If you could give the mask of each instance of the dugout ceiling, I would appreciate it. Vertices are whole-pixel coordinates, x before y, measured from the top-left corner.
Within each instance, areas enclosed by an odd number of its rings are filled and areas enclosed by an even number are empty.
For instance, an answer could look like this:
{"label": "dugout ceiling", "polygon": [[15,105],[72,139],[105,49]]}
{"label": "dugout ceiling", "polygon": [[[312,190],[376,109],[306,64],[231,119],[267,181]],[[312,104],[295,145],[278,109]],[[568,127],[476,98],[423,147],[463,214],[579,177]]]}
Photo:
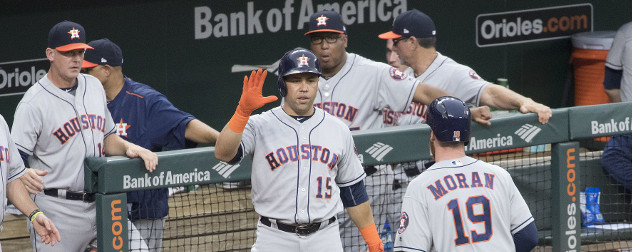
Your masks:
{"label": "dugout ceiling", "polygon": [[[15,108],[24,91],[47,70],[45,51],[48,31],[56,23],[65,19],[80,23],[85,27],[88,41],[106,37],[120,45],[125,58],[124,73],[133,79],[150,85],[166,95],[177,107],[196,116],[216,129],[221,129],[232,114],[240,96],[242,78],[245,72],[231,72],[233,65],[265,65],[274,63],[285,51],[299,46],[308,47],[308,40],[304,35],[309,14],[321,8],[331,6],[339,9],[348,25],[349,45],[348,50],[378,61],[384,61],[384,41],[377,38],[378,34],[389,30],[394,16],[405,10],[416,8],[422,10],[434,19],[437,28],[439,52],[475,69],[480,76],[491,82],[502,76],[508,78],[510,87],[516,91],[553,107],[562,107],[572,103],[562,104],[571,48],[569,34],[581,31],[615,30],[630,19],[629,12],[632,8],[632,2],[623,0],[579,1],[479,1],[358,0],[342,1],[293,0],[279,1],[110,1],[106,2],[82,1],[10,1],[3,2],[0,11],[0,29],[3,35],[0,41],[0,112],[11,125]],[[270,74],[264,87],[264,94],[276,94],[276,77]]]}

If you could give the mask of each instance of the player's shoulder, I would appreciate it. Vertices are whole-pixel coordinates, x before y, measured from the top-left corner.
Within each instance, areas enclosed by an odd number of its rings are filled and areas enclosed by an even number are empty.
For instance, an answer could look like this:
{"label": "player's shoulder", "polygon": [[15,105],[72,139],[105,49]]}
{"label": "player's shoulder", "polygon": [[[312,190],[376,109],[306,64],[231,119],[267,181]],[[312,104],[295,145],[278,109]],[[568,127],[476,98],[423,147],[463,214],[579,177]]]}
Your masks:
{"label": "player's shoulder", "polygon": [[47,74],[39,80],[32,86],[27,90],[20,101],[20,103],[29,103],[32,101],[37,101],[40,99],[41,95],[47,94],[46,89],[45,91],[45,86],[49,86],[53,85],[51,84],[47,77],[48,74]]}
{"label": "player's shoulder", "polygon": [[92,89],[103,90],[103,86],[99,79],[91,75],[87,74],[80,73],[77,77],[78,82],[80,83],[84,83],[84,84],[88,89]]}
{"label": "player's shoulder", "polygon": [[617,32],[623,32],[629,36],[626,37],[631,38],[632,36],[632,22],[628,22],[620,27]]}
{"label": "player's shoulder", "polygon": [[376,68],[387,69],[391,67],[387,64],[382,62],[378,62],[354,53],[347,53],[347,63],[351,63],[356,67],[363,68],[367,67],[372,68]]}
{"label": "player's shoulder", "polygon": [[284,113],[281,107],[282,106],[278,106],[269,110],[261,112],[262,113],[251,115],[249,119],[249,123],[253,123],[257,125],[261,125],[271,123],[276,123],[280,120],[279,116],[283,113]]}
{"label": "player's shoulder", "polygon": [[322,115],[323,117],[323,122],[333,125],[334,127],[338,127],[342,129],[343,131],[347,131],[350,132],[349,128],[348,127],[343,121],[320,108],[315,107],[315,111],[314,115]]}
{"label": "player's shoulder", "polygon": [[499,177],[501,177],[511,179],[511,175],[509,173],[506,169],[495,164],[485,162],[485,161],[475,159],[470,157],[472,160],[476,160],[476,163],[473,163],[473,169],[479,170],[489,174],[493,174]]}
{"label": "player's shoulder", "polygon": [[7,123],[4,117],[0,114],[0,126],[2,126],[6,127],[7,125]]}
{"label": "player's shoulder", "polygon": [[440,64],[439,69],[443,77],[444,76],[448,76],[452,77],[470,79],[476,81],[484,81],[484,79],[479,76],[474,69],[466,65],[457,62],[451,58],[438,53],[438,60],[440,60]]}
{"label": "player's shoulder", "polygon": [[99,79],[89,74],[80,73],[77,77],[77,78],[79,81],[83,80],[86,84],[93,85],[102,85]]}
{"label": "player's shoulder", "polygon": [[437,55],[436,62],[440,64],[440,69],[444,71],[454,71],[456,72],[460,71],[464,71],[466,72],[472,69],[470,67],[460,63],[449,57],[440,53],[441,52],[437,52]]}
{"label": "player's shoulder", "polygon": [[146,84],[138,82],[128,77],[125,77],[125,79],[126,91],[144,97],[149,97],[164,96],[164,95],[150,86]]}

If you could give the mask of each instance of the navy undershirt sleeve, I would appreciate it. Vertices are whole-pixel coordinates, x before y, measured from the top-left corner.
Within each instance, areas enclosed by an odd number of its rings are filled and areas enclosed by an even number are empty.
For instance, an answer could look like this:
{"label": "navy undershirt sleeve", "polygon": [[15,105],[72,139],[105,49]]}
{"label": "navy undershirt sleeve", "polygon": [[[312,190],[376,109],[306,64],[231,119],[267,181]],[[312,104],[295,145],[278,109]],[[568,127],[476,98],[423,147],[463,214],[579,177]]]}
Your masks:
{"label": "navy undershirt sleeve", "polygon": [[532,250],[536,246],[538,242],[537,228],[536,227],[535,222],[531,222],[531,223],[515,234],[513,236],[516,252],[528,252]]}
{"label": "navy undershirt sleeve", "polygon": [[356,206],[365,202],[368,201],[368,197],[365,186],[363,180],[357,183],[346,187],[340,187],[340,196],[343,204],[345,208],[350,207]]}
{"label": "navy undershirt sleeve", "polygon": [[605,75],[604,82],[603,84],[605,89],[620,89],[621,82],[622,76],[622,70],[617,70],[607,67],[605,67]]}
{"label": "navy undershirt sleeve", "polygon": [[26,153],[20,150],[18,150],[25,166],[26,167],[30,167],[29,162],[28,164],[28,159],[29,155]]}
{"label": "navy undershirt sleeve", "polygon": [[243,154],[242,146],[240,145],[236,154],[233,158],[233,159],[226,163],[232,165],[236,164],[240,162]]}

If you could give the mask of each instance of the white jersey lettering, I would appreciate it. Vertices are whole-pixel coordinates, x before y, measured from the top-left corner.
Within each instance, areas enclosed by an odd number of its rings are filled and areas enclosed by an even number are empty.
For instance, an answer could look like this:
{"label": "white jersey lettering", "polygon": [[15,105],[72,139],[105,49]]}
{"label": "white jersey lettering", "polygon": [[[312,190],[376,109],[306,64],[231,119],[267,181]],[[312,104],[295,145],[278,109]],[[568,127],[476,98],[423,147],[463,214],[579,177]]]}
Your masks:
{"label": "white jersey lettering", "polygon": [[321,109],[317,108],[312,116],[301,123],[285,113],[281,106],[257,115],[251,116],[242,136],[241,145],[243,156],[252,156],[252,170],[253,204],[258,214],[286,223],[309,223],[326,221],[343,210],[339,187],[349,186],[359,182],[366,176],[355,151],[353,139],[347,126],[340,120]]}
{"label": "white jersey lettering", "polygon": [[526,203],[514,183],[509,173],[503,168],[469,157],[465,157],[437,162],[410,182],[402,206],[400,223],[395,241],[395,249],[403,251],[453,251],[457,252],[474,251],[516,251],[512,236],[534,221]]}

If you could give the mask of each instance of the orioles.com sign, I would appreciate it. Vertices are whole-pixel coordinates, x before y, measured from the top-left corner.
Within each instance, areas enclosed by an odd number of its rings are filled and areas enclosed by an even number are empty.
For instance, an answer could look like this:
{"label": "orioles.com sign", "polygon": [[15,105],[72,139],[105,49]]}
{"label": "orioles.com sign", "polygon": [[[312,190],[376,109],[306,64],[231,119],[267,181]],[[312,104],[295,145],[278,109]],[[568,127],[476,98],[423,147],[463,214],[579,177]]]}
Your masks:
{"label": "orioles.com sign", "polygon": [[0,63],[0,96],[15,95],[19,95],[25,92],[48,72],[49,63],[48,59],[44,58],[42,59],[38,59],[18,61]]}
{"label": "orioles.com sign", "polygon": [[516,11],[482,14],[477,16],[476,21],[476,42],[479,47],[497,46],[501,45],[566,38],[575,33],[592,31],[593,13],[592,4],[578,4]]}

